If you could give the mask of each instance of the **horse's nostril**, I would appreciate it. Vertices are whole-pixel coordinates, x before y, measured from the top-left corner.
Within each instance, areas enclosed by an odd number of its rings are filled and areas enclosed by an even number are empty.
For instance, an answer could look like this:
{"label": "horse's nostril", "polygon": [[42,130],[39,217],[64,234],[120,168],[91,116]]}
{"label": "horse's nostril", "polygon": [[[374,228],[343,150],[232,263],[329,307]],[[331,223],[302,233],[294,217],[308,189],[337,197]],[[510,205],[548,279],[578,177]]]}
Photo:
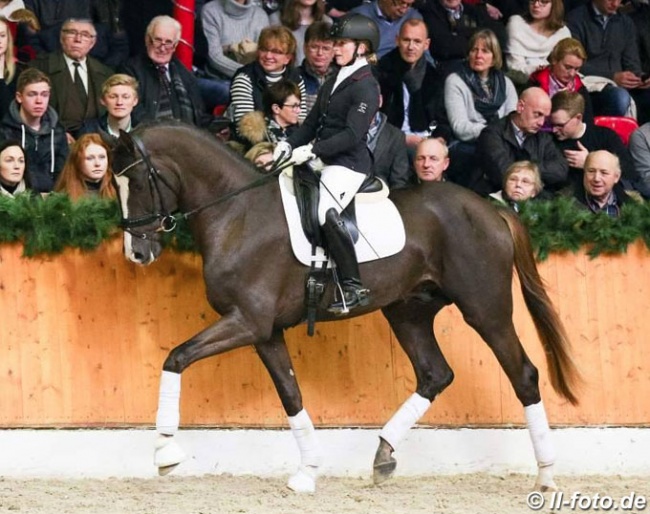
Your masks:
{"label": "horse's nostril", "polygon": [[145,256],[143,253],[139,252],[133,252],[133,259],[138,262],[144,262],[145,260]]}

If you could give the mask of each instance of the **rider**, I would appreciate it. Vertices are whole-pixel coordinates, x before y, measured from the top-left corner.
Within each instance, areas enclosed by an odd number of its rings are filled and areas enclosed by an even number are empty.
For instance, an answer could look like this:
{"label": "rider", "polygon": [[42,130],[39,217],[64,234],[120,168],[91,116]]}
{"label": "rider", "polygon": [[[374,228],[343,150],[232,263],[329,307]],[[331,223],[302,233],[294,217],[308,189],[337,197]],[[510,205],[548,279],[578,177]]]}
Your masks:
{"label": "rider", "polygon": [[337,266],[341,288],[340,298],[327,308],[331,312],[341,314],[352,308],[369,303],[369,291],[362,286],[353,240],[339,215],[351,201],[371,172],[372,158],[366,144],[369,127],[379,107],[379,86],[372,73],[370,63],[375,60],[374,52],[378,47],[380,37],[378,28],[374,21],[360,14],[349,14],[340,18],[331,28],[335,59],[340,68],[336,76],[331,77],[320,89],[316,102],[302,126],[285,141],[278,143],[274,152],[274,160],[286,159],[295,147],[290,160],[297,165],[317,157],[326,165],[321,174],[320,191],[319,218],[330,254]]}

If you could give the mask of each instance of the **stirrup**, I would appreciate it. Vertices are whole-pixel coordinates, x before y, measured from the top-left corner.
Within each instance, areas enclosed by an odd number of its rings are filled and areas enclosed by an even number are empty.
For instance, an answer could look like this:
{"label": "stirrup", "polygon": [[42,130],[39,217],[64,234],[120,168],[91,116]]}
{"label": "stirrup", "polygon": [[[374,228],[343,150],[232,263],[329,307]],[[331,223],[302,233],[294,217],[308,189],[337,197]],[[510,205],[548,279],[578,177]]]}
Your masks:
{"label": "stirrup", "polygon": [[350,310],[359,306],[367,306],[370,302],[370,290],[365,288],[355,289],[343,289],[340,300],[338,300],[331,304],[327,309],[330,312],[338,315],[347,314]]}

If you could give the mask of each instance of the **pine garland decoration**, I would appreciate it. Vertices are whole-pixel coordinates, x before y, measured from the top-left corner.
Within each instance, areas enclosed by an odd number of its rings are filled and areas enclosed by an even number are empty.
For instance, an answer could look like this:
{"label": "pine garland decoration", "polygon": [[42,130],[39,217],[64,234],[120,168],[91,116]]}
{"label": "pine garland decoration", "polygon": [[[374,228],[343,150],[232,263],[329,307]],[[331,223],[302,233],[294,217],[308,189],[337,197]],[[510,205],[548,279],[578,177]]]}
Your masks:
{"label": "pine garland decoration", "polygon": [[[45,198],[28,194],[19,195],[15,199],[0,197],[0,243],[23,242],[24,256],[32,257],[44,254],[54,255],[69,247],[92,251],[105,241],[121,233],[119,209],[116,202],[92,197],[83,198],[73,203],[66,194],[52,193]],[[624,205],[618,218],[612,218],[603,214],[594,214],[578,206],[572,199],[560,197],[550,201],[536,201],[523,203],[520,214],[522,220],[529,230],[534,248],[539,260],[545,260],[551,253],[574,252],[584,247],[592,258],[602,254],[615,254],[625,252],[629,244],[641,239],[650,250],[650,203],[630,202]],[[177,230],[163,236],[163,246],[178,252],[197,252],[197,248],[191,235],[187,220],[179,218]]]}

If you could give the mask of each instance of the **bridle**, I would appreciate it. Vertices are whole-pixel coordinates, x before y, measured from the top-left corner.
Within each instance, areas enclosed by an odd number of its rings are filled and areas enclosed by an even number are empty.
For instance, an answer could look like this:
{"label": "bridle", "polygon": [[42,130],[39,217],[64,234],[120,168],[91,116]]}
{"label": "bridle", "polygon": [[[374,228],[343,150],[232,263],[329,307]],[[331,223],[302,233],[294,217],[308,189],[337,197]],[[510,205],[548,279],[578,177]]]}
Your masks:
{"label": "bridle", "polygon": [[163,195],[161,193],[161,184],[173,191],[172,186],[153,164],[149,154],[142,141],[137,135],[127,134],[121,135],[131,140],[135,148],[141,157],[114,174],[118,178],[130,169],[140,164],[146,164],[150,191],[155,212],[135,218],[122,218],[120,223],[123,230],[137,238],[145,240],[151,237],[145,232],[137,231],[133,228],[149,225],[158,221],[160,226],[152,232],[170,232],[176,229],[178,219],[187,219],[199,212],[223,202],[243,192],[260,186],[277,176],[286,168],[292,164],[289,157],[273,163],[270,170],[259,178],[236,190],[228,193],[210,202],[185,213],[172,214],[170,210],[166,208]]}
{"label": "bridle", "polygon": [[134,218],[128,218],[122,217],[121,224],[122,229],[135,237],[143,240],[149,238],[148,233],[134,230],[134,228],[145,226],[153,223],[159,220],[159,227],[153,232],[171,232],[177,227],[177,220],[166,207],[163,195],[161,193],[161,184],[165,185],[168,189],[173,190],[169,182],[165,178],[151,162],[150,156],[140,138],[134,135],[129,137],[133,143],[141,158],[128,165],[120,171],[114,174],[117,178],[130,169],[140,164],[144,163],[147,168],[149,187],[151,194],[155,212]]}

